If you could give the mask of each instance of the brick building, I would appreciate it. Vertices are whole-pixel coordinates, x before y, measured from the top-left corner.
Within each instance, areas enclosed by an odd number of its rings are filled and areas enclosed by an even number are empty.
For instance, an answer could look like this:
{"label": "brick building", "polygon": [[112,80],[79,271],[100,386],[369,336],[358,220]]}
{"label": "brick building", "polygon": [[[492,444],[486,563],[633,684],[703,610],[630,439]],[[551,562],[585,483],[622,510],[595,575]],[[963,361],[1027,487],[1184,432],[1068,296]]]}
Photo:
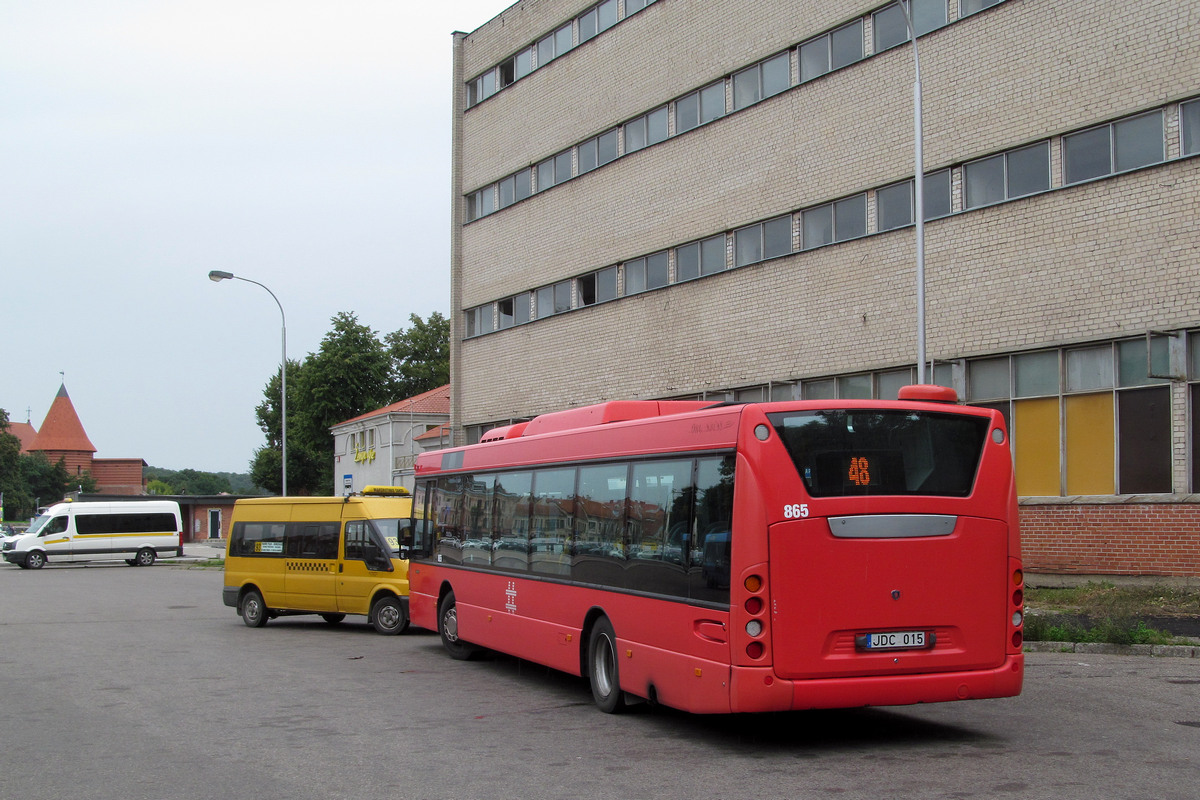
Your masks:
{"label": "brick building", "polygon": [[[900,6],[875,0],[602,0],[521,0],[476,31],[454,36],[451,426],[458,441],[475,441],[486,428],[553,410],[610,399],[699,398],[739,400],[888,397],[915,378],[916,342],[912,49]],[[1200,38],[1200,4],[1126,5],[1074,0],[912,0],[923,77],[927,347],[934,382],[955,387],[963,401],[1003,410],[1012,431],[1028,567],[1045,572],[1200,577],[1200,260]]]}
{"label": "brick building", "polygon": [[42,453],[53,464],[61,460],[70,475],[89,473],[95,481],[97,492],[118,495],[139,495],[145,492],[144,469],[147,463],[139,458],[95,458],[96,449],[88,437],[63,384],[60,388],[40,428],[36,431],[27,423],[18,433],[23,452]]}

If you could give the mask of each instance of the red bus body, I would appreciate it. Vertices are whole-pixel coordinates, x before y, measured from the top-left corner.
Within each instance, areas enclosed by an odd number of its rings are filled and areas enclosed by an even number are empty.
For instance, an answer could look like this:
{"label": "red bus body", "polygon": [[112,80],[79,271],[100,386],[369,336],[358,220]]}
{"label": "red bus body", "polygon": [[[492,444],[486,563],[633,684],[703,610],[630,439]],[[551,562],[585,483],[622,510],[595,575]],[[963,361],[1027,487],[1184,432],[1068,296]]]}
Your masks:
{"label": "red bus body", "polygon": [[[907,704],[1018,695],[1023,681],[1022,627],[1023,595],[1015,486],[1005,423],[999,412],[942,403],[842,400],[713,406],[703,403],[611,403],[537,418],[521,429],[498,432],[486,443],[418,456],[415,515],[428,521],[426,542],[415,544],[410,571],[412,624],[438,631],[441,600],[453,591],[459,639],[588,678],[590,639],[599,620],[607,620],[613,633],[621,691],[699,714]],[[579,578],[562,553],[563,575],[532,573],[535,545],[528,550],[529,569],[445,562],[437,543],[437,487],[452,475],[486,476],[503,470],[692,458],[705,465],[718,455],[734,465],[731,531],[710,535],[707,547],[654,574],[712,584],[716,570],[727,570],[728,599],[716,602],[637,588],[613,589]],[[984,435],[973,480],[964,496],[812,493],[783,439],[786,415],[837,415],[849,410],[854,415],[935,415],[953,422],[963,417]],[[624,548],[625,560],[605,557],[627,571],[624,581],[645,565]],[[506,533],[493,527],[492,561],[499,565]],[[581,551],[579,522],[563,550]],[[622,525],[644,512],[627,500]],[[578,517],[584,513],[578,498],[562,498]],[[727,565],[714,553],[727,541]],[[484,503],[475,512],[498,520]],[[488,559],[486,546],[476,542],[480,559]],[[664,559],[666,544],[650,553]]]}

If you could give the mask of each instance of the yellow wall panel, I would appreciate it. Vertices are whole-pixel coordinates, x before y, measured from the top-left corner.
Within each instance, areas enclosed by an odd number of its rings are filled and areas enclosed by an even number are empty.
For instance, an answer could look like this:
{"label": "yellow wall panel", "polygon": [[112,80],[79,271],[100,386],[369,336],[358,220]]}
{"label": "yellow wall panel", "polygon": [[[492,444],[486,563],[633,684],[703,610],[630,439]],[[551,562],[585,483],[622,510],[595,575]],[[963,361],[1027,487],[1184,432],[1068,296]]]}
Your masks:
{"label": "yellow wall panel", "polygon": [[1014,403],[1015,472],[1018,496],[1059,496],[1061,491],[1059,444],[1060,426],[1058,398],[1021,400]]}
{"label": "yellow wall panel", "polygon": [[1114,439],[1115,429],[1112,393],[1071,396],[1066,398],[1066,487],[1068,495],[1095,495],[1115,493],[1114,463],[1115,455]]}

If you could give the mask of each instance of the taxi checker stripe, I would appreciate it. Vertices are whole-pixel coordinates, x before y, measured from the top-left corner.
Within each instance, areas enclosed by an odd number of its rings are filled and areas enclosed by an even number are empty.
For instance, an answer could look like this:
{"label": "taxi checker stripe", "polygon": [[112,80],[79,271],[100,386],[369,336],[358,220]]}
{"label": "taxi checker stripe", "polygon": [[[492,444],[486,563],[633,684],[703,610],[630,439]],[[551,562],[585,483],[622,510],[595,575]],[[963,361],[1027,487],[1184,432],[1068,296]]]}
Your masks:
{"label": "taxi checker stripe", "polygon": [[301,571],[324,572],[332,571],[332,564],[327,562],[305,561],[287,561],[287,569],[294,571]]}

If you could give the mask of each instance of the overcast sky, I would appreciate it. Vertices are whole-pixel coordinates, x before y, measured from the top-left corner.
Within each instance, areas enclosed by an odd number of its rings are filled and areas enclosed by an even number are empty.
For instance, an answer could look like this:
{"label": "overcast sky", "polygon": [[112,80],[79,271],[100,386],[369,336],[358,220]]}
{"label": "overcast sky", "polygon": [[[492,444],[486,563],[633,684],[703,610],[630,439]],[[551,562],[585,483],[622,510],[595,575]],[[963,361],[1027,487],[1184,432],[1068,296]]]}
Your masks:
{"label": "overcast sky", "polygon": [[297,360],[317,348],[335,313],[347,310],[381,334],[407,326],[409,314],[449,313],[449,272],[451,31],[472,31],[510,5],[512,0],[456,0],[440,3],[388,0],[0,0],[0,407],[39,428],[62,380],[100,458],[140,457],[157,467],[246,472],[254,450],[265,442],[253,413],[281,359],[280,311],[264,289],[239,281],[209,282],[209,269],[229,271],[269,286],[286,311],[288,356]]}

